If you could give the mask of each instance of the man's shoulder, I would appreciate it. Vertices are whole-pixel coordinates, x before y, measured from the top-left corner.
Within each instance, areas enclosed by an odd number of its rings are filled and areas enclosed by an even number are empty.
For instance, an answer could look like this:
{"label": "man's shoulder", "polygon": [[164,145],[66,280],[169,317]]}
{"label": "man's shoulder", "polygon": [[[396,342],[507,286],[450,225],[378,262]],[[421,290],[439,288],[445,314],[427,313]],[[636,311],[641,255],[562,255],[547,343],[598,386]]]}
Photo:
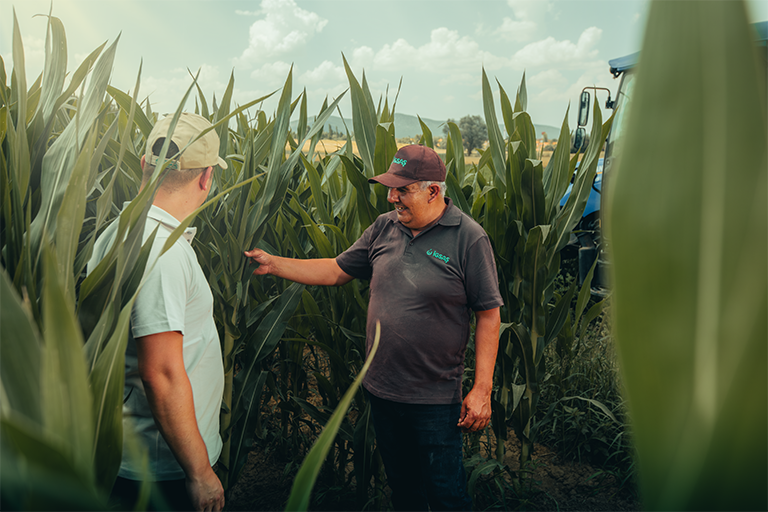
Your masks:
{"label": "man's shoulder", "polygon": [[392,210],[393,211],[386,212],[379,215],[367,229],[374,233],[379,233],[384,230],[393,228],[397,220],[397,216],[396,211]]}
{"label": "man's shoulder", "polygon": [[379,223],[382,225],[393,223],[397,220],[397,212],[394,210],[393,210],[380,214],[375,221],[374,224]]}
{"label": "man's shoulder", "polygon": [[488,236],[483,227],[469,215],[456,206],[452,204],[448,212],[446,212],[450,222],[446,225],[449,227],[453,227],[458,230],[462,235],[474,240],[481,238],[489,237]]}

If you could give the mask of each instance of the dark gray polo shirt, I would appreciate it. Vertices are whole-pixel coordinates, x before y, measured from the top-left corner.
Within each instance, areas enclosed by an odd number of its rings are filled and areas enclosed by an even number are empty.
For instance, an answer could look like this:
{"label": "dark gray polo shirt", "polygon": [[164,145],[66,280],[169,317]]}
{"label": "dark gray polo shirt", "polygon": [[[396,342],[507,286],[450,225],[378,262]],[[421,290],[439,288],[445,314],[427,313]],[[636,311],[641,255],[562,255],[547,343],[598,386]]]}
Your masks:
{"label": "dark gray polo shirt", "polygon": [[462,399],[461,387],[464,355],[470,332],[470,310],[480,311],[492,309],[502,305],[493,251],[488,237],[480,225],[453,205],[449,198],[443,215],[433,226],[413,237],[410,230],[399,222],[394,211],[379,216],[376,220],[350,248],[335,259],[344,272],[358,279],[370,279],[370,298],[367,321],[367,351],[371,349],[377,319],[381,322],[380,346],[363,383],[367,390],[380,398],[403,403],[434,404],[460,403]]}

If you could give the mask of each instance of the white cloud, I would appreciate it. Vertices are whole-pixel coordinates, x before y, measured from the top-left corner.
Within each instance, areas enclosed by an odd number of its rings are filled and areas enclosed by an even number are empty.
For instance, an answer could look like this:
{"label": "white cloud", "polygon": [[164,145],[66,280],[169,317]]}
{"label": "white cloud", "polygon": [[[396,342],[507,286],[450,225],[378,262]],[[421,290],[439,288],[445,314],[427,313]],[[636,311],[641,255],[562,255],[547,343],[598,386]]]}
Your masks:
{"label": "white cloud", "polygon": [[583,32],[576,44],[568,40],[558,41],[551,36],[541,41],[529,44],[514,54],[513,61],[516,67],[526,68],[550,66],[556,65],[565,68],[583,68],[585,63],[595,59],[599,53],[596,47],[602,35],[602,30],[595,27],[590,27]]}
{"label": "white cloud", "polygon": [[[570,103],[569,121],[572,130],[575,125],[575,119],[578,106],[577,102],[582,89],[586,86],[606,87],[610,89],[613,97],[617,83],[612,80],[607,70],[607,63],[595,61],[586,65],[577,77],[572,71],[565,76],[557,70],[550,69],[537,74],[528,81],[529,105],[533,118],[538,119],[533,115],[536,107],[541,108],[548,104],[549,115],[550,123],[554,124],[556,119],[558,127]],[[598,104],[603,107],[608,94],[604,91],[598,91]],[[603,110],[604,120],[610,115],[610,111]]]}
{"label": "white cloud", "polygon": [[265,90],[273,90],[283,85],[291,68],[291,64],[283,61],[275,61],[263,65],[250,73],[250,78],[255,81],[258,89]]}
{"label": "white cloud", "polygon": [[315,13],[303,9],[297,6],[294,0],[262,0],[259,14],[265,16],[252,24],[249,31],[249,45],[235,62],[236,65],[248,66],[302,47],[317,33],[321,32],[328,22]]}
{"label": "white cloud", "polygon": [[507,3],[513,11],[515,18],[524,21],[542,22],[554,9],[554,5],[552,1],[546,0],[507,0]]}
{"label": "white cloud", "polygon": [[414,68],[428,71],[446,73],[477,72],[481,64],[491,69],[500,67],[506,60],[481,50],[479,44],[473,39],[466,36],[460,37],[458,32],[443,27],[432,30],[429,42],[417,48],[402,38],[391,44],[386,44],[375,55],[373,64],[376,69],[385,70],[402,70],[406,68]]}
{"label": "white cloud", "polygon": [[367,46],[363,46],[358,48],[353,51],[350,63],[353,67],[358,68],[366,68],[372,64],[375,56],[373,49]]}
{"label": "white cloud", "polygon": [[[193,82],[193,75],[197,74],[197,70],[192,70],[192,76],[187,69],[177,68],[164,73],[162,79],[154,76],[145,76],[141,77],[139,102],[148,97],[154,109],[162,113],[175,111],[184,94]],[[224,77],[217,66],[202,65],[198,78],[198,83],[211,109],[212,105],[214,92],[219,92],[217,100],[226,88],[228,77]],[[184,110],[193,111],[197,92],[196,87],[191,93]]]}
{"label": "white cloud", "polygon": [[530,77],[527,80],[527,86],[535,90],[550,90],[561,89],[569,85],[567,80],[557,69],[548,69]]}
{"label": "white cloud", "polygon": [[319,84],[337,83],[346,81],[346,76],[343,67],[334,65],[331,61],[324,61],[314,69],[306,72],[301,75],[300,80],[310,87],[314,87]]}
{"label": "white cloud", "polygon": [[527,0],[506,0],[513,13],[513,17],[504,17],[501,26],[496,29],[493,33],[497,36],[507,41],[521,42],[530,40],[535,34],[540,24],[548,20],[551,16],[550,14],[554,9],[552,2],[545,0],[539,0],[535,1]]}
{"label": "white cloud", "polygon": [[507,41],[511,41],[520,42],[528,40],[533,36],[536,30],[537,26],[535,22],[523,20],[514,20],[506,16],[503,20],[502,25],[494,31],[494,34]]}

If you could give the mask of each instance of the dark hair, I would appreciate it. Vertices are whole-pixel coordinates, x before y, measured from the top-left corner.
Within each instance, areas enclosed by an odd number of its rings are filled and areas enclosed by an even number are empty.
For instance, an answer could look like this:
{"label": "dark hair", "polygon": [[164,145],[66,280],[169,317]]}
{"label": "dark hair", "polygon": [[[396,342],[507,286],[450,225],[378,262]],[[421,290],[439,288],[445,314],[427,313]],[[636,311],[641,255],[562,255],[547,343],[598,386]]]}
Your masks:
{"label": "dark hair", "polygon": [[[161,178],[162,182],[161,186],[170,191],[178,190],[182,186],[199,176],[206,168],[186,169],[180,169],[170,173],[171,168],[166,168]],[[142,178],[142,183],[147,183],[150,181],[156,166],[147,164],[143,169]],[[171,140],[168,146],[166,160],[171,160],[179,154],[179,147]],[[152,147],[152,155],[159,156],[166,139],[165,137],[160,137],[154,143]]]}
{"label": "dark hair", "polygon": [[[152,147],[152,155],[159,156],[166,139],[165,137],[159,137],[155,142]],[[166,157],[167,161],[171,159],[179,153],[179,149],[177,145],[171,140],[169,143],[169,145]]]}

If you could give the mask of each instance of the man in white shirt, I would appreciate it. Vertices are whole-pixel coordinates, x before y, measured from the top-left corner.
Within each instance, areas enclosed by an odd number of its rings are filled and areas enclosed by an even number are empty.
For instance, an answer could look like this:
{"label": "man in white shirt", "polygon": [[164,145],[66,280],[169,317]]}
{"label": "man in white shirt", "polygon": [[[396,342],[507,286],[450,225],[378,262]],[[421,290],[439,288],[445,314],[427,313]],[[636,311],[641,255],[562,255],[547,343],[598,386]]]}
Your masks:
{"label": "man in white shirt", "polygon": [[[141,441],[148,451],[150,475],[168,505],[177,510],[223,510],[224,490],[212,467],[218,459],[222,446],[219,430],[219,417],[224,381],[223,365],[219,340],[213,317],[213,296],[191,245],[194,227],[184,233],[146,275],[132,311],[129,338],[126,352],[123,426]],[[167,154],[171,163],[157,191],[145,225],[144,241],[157,229],[147,269],[155,261],[171,232],[190,214],[206,201],[211,184],[213,169],[216,165],[226,169],[227,163],[219,157],[219,137],[213,129],[189,145],[200,133],[211,125],[204,117],[182,112],[171,137]],[[143,475],[139,465],[124,450],[119,474],[111,495],[123,507],[133,507]],[[173,117],[167,116],[157,122],[147,140],[146,152],[141,161],[143,171],[142,188],[150,182]],[[98,264],[113,244],[117,225],[116,221],[97,240],[92,258],[88,265],[89,272]]]}

